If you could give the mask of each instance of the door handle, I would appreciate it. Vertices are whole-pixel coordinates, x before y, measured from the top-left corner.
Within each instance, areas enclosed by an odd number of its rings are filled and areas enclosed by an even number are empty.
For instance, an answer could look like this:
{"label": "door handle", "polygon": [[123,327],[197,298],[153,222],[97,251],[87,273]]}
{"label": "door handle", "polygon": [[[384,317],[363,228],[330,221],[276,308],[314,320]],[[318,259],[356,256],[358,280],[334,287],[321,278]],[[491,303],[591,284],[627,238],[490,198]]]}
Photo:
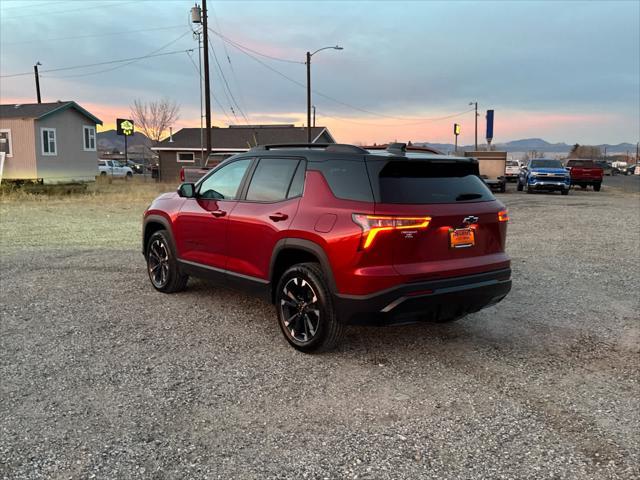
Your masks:
{"label": "door handle", "polygon": [[211,214],[216,217],[223,217],[225,216],[227,212],[226,211],[218,210],[214,210],[216,211],[212,211]]}
{"label": "door handle", "polygon": [[269,217],[272,221],[276,222],[286,220],[288,217],[288,215],[280,212],[279,212],[269,215]]}

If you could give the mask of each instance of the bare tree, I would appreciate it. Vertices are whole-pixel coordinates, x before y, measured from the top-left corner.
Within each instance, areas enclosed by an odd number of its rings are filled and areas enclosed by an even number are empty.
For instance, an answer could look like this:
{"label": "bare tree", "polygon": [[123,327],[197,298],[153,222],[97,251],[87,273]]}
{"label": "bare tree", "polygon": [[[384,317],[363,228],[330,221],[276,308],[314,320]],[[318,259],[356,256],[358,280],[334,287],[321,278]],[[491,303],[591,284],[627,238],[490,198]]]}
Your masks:
{"label": "bare tree", "polygon": [[600,147],[596,146],[591,146],[575,144],[572,148],[568,158],[572,158],[595,159],[602,157],[602,153]]}
{"label": "bare tree", "polygon": [[155,144],[159,143],[171,125],[178,120],[180,107],[175,101],[165,98],[155,101],[145,102],[139,99],[134,100],[133,104],[130,108],[131,114],[137,129],[143,133]]}

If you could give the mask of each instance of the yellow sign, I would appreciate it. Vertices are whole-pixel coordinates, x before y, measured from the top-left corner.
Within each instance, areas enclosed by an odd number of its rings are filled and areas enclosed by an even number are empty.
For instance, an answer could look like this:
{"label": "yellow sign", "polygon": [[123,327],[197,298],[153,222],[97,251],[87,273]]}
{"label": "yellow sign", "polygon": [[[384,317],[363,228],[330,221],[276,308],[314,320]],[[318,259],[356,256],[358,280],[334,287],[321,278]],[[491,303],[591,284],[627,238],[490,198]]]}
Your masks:
{"label": "yellow sign", "polygon": [[129,136],[133,135],[134,131],[134,121],[127,119],[117,119],[116,124],[116,128],[118,136],[119,135]]}

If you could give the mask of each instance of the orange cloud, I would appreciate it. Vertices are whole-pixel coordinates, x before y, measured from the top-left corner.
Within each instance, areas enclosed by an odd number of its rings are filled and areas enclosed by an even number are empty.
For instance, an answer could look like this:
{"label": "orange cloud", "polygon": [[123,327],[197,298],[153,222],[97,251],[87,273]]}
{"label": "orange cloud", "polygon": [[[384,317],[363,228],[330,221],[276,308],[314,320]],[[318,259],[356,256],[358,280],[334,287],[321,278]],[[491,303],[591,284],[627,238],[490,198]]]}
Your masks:
{"label": "orange cloud", "polygon": [[[474,126],[473,111],[451,119],[432,121],[423,121],[419,118],[408,118],[404,120],[381,118],[341,116],[323,116],[319,108],[317,116],[317,124],[328,127],[337,142],[361,144],[384,143],[392,141],[425,141],[437,143],[454,143],[453,123],[461,124],[462,132],[458,139],[460,145],[469,145],[474,143]],[[537,112],[509,110],[496,110],[494,143],[498,143],[520,138],[539,137],[552,141],[563,141],[572,142],[580,130],[591,131],[599,126],[611,128],[623,121],[618,115],[598,113],[575,114],[571,113]],[[116,105],[88,102],[81,102],[82,106],[103,121],[103,126],[98,128],[99,131],[114,129],[116,118],[129,117],[129,104]],[[292,123],[299,126],[306,124],[306,111],[300,112],[250,112],[251,123]],[[180,119],[173,126],[174,131],[187,127],[200,127],[199,110],[192,108],[183,108]],[[478,119],[478,143],[484,143],[485,122],[483,113]],[[23,97],[2,98],[2,103],[33,103],[34,99]],[[229,121],[214,109],[213,125],[225,127]],[[444,116],[450,112],[425,112],[424,118]]]}

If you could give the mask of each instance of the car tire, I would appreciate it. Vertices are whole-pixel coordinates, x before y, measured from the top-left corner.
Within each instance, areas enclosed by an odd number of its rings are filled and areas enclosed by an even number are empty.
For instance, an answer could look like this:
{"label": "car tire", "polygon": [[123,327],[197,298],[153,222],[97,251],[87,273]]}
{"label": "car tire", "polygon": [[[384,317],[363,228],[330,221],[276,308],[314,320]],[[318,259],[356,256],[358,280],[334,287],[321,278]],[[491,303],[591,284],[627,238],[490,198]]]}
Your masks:
{"label": "car tire", "polygon": [[568,195],[569,193],[569,189],[562,189],[561,192],[562,195]]}
{"label": "car tire", "polygon": [[126,175],[126,179],[128,180],[132,178],[133,176],[132,172],[127,172]]}
{"label": "car tire", "polygon": [[597,192],[599,192],[601,189],[601,184],[599,183],[595,183],[597,184],[593,184],[593,190]]}
{"label": "car tire", "polygon": [[147,265],[147,270],[152,286],[157,290],[164,293],[173,293],[181,291],[185,289],[188,281],[188,275],[182,274],[180,271],[172,240],[167,230],[160,230],[152,234],[147,243],[145,254]]}
{"label": "car tire", "polygon": [[520,182],[519,180],[517,183],[517,191],[523,191],[523,186]]}
{"label": "car tire", "polygon": [[526,192],[529,194],[533,194],[534,192],[532,188],[531,188],[529,184],[527,184],[526,188]]}
{"label": "car tire", "polygon": [[100,176],[102,177],[106,177],[107,175],[107,173],[103,171],[101,173],[100,171]]}
{"label": "car tire", "polygon": [[278,282],[275,298],[275,304],[280,327],[288,343],[298,350],[307,353],[317,353],[329,350],[336,346],[344,334],[344,325],[338,320],[333,303],[331,294],[325,275],[319,265],[315,263],[303,263],[294,265],[284,272]]}
{"label": "car tire", "polygon": [[507,192],[506,191],[506,182],[502,184],[501,184],[500,188],[500,192],[503,193]]}

